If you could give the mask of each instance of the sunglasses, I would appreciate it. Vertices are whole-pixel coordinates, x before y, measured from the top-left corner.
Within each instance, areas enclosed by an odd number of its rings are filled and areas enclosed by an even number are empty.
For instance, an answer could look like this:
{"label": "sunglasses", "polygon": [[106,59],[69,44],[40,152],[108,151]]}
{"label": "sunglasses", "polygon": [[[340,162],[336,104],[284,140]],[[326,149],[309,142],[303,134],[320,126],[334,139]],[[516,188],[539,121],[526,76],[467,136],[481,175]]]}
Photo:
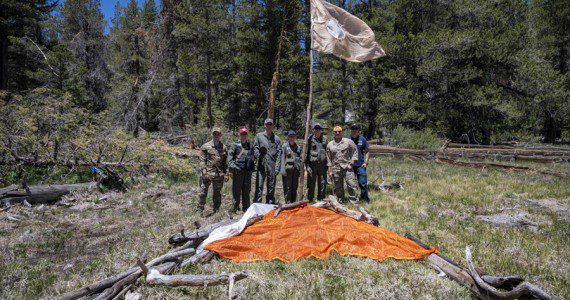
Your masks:
{"label": "sunglasses", "polygon": [[336,134],[340,134],[342,132],[340,131],[332,131]]}
{"label": "sunglasses", "polygon": [[268,126],[266,125],[272,126],[274,124],[272,123],[267,123],[264,125]]}
{"label": "sunglasses", "polygon": [[218,132],[214,132],[213,135],[215,136],[219,136],[222,134]]}

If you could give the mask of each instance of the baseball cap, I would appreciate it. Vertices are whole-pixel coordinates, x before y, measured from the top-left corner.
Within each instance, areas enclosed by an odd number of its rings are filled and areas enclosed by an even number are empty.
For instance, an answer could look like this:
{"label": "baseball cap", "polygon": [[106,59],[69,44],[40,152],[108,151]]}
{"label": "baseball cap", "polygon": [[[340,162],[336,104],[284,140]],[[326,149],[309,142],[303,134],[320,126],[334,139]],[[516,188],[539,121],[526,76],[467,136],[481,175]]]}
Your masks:
{"label": "baseball cap", "polygon": [[293,130],[289,130],[288,132],[288,136],[295,135],[296,135],[296,132]]}
{"label": "baseball cap", "polygon": [[320,123],[316,123],[313,128],[316,129],[323,129],[322,125]]}
{"label": "baseball cap", "polygon": [[341,126],[335,126],[333,129],[333,131],[342,131],[343,130]]}
{"label": "baseball cap", "polygon": [[242,134],[248,134],[248,129],[244,127],[245,128],[241,128],[239,131],[240,136]]}
{"label": "baseball cap", "polygon": [[220,128],[221,127],[213,127],[212,129],[212,133],[219,132],[217,133],[221,133],[222,132]]}
{"label": "baseball cap", "polygon": [[269,123],[274,124],[273,119],[269,118],[267,118],[266,120],[265,118],[264,125],[265,125]]}
{"label": "baseball cap", "polygon": [[359,130],[359,126],[355,123],[351,125],[350,128],[352,130]]}

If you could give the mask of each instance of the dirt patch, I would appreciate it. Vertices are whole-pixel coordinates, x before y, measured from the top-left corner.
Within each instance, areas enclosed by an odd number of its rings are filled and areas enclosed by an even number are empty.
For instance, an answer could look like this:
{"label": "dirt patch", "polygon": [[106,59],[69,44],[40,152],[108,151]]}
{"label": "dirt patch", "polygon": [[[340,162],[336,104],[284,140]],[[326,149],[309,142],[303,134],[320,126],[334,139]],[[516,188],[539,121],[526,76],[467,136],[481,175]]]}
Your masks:
{"label": "dirt patch", "polygon": [[496,214],[488,215],[479,215],[475,217],[484,222],[492,224],[499,227],[523,228],[527,228],[533,231],[538,230],[538,226],[543,225],[552,225],[552,221],[548,218],[544,216],[533,215],[519,209],[506,209]]}
{"label": "dirt patch", "polygon": [[[553,199],[528,199],[523,201],[526,206],[541,210],[547,210],[556,213],[566,215],[570,215],[570,205],[564,204],[559,202],[559,200]],[[564,202],[569,202],[568,199],[560,199]]]}

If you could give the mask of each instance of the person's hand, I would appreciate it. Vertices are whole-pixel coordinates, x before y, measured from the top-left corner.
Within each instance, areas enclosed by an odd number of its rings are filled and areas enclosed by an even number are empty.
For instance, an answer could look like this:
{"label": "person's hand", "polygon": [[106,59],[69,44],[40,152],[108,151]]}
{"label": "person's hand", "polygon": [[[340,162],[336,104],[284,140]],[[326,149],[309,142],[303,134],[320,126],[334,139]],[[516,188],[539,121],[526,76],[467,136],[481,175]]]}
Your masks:
{"label": "person's hand", "polygon": [[229,181],[230,177],[230,176],[227,172],[224,176],[224,180],[225,182]]}
{"label": "person's hand", "polygon": [[368,167],[367,166],[367,163],[365,162],[363,163],[362,163],[361,167],[364,168]]}
{"label": "person's hand", "polygon": [[329,169],[327,173],[330,178],[334,177],[333,176],[333,174],[332,170]]}

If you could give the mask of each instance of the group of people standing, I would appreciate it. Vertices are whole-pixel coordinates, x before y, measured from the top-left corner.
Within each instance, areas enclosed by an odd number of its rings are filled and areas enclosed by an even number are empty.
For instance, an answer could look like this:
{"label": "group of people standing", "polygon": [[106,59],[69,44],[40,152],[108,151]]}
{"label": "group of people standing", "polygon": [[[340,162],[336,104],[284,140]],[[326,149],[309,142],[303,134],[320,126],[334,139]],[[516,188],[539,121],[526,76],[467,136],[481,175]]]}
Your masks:
{"label": "group of people standing", "polygon": [[[252,174],[256,172],[253,202],[262,202],[263,189],[266,185],[266,203],[275,205],[275,190],[277,174],[281,174],[282,178],[285,202],[289,203],[297,201],[297,192],[302,165],[301,146],[296,143],[297,133],[289,129],[285,143],[273,132],[274,124],[272,119],[266,119],[264,123],[265,130],[256,135],[253,143],[248,140],[249,131],[246,127],[239,130],[240,140],[227,147],[221,142],[221,128],[214,127],[212,131],[212,140],[203,145],[200,150],[200,190],[198,209],[201,213],[204,209],[209,188],[212,184],[214,213],[221,207],[221,191],[224,182],[232,178],[233,211],[247,210],[250,205],[250,197]],[[344,186],[345,180],[348,191],[348,199],[355,203],[359,198],[369,204],[366,169],[369,159],[369,144],[361,134],[357,124],[350,125],[350,138],[344,138],[342,126],[333,127],[333,139],[328,141],[321,124],[315,124],[307,146],[307,154],[304,163],[307,174],[307,200],[313,203],[316,187],[316,200],[324,200],[328,181],[327,177],[331,179],[334,186],[334,193],[341,201],[345,200]],[[360,197],[357,196],[357,184],[360,188]]]}

